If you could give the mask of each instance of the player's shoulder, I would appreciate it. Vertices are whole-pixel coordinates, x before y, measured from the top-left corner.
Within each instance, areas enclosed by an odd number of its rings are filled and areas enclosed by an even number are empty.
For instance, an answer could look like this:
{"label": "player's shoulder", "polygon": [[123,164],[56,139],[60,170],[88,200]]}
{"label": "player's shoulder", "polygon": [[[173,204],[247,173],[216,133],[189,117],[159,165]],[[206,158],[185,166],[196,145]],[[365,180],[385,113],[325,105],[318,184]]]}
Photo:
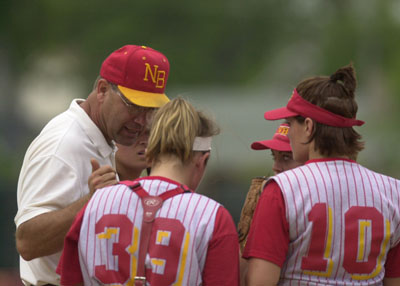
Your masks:
{"label": "player's shoulder", "polygon": [[115,203],[129,201],[133,193],[129,187],[123,184],[116,184],[97,189],[91,197],[88,204],[89,205],[88,209],[96,209],[98,206],[106,204],[110,202],[110,200]]}
{"label": "player's shoulder", "polygon": [[208,204],[213,204],[222,205],[214,199],[210,197],[200,193],[194,192],[184,192],[182,195],[191,200],[194,201],[204,202]]}
{"label": "player's shoulder", "polygon": [[378,184],[395,184],[400,191],[400,180],[398,179],[385,174],[383,174],[360,165],[363,171],[359,173],[363,174],[362,175],[366,176],[372,181]]}
{"label": "player's shoulder", "polygon": [[298,173],[304,173],[307,168],[309,168],[305,165],[304,165],[288,170],[285,171],[275,175],[268,178],[267,177],[267,182],[270,183],[271,181],[275,181],[277,182],[283,179],[287,179],[288,178],[297,176]]}

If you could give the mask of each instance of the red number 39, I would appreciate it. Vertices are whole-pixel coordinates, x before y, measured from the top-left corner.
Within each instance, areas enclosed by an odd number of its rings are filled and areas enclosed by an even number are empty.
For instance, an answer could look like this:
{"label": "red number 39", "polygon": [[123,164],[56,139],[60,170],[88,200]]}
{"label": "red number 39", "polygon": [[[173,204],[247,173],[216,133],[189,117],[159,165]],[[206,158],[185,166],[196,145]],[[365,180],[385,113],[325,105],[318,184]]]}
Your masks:
{"label": "red number 39", "polygon": [[[383,215],[375,207],[368,207],[354,206],[345,212],[344,223],[345,229],[344,238],[344,255],[342,267],[356,280],[363,280],[372,278],[378,275],[382,268],[382,261],[390,236],[390,222],[384,219]],[[333,217],[331,208],[325,203],[319,203],[314,205],[308,216],[313,225],[308,253],[302,259],[301,268],[305,274],[327,277],[331,277],[333,266],[333,262],[331,258]],[[366,250],[369,245],[369,252],[366,256]],[[367,232],[371,234],[368,237]]]}
{"label": "red number 39", "polygon": [[[95,230],[98,241],[106,240],[107,247],[111,250],[111,255],[104,260],[105,264],[95,266],[95,276],[101,283],[123,285],[127,283],[131,285],[136,274],[137,266],[137,255],[139,236],[139,231],[125,215],[113,214],[103,216],[96,224]],[[185,233],[185,228],[179,220],[163,218],[156,218],[154,222],[149,244],[149,253],[151,264],[151,269],[147,269],[147,272],[151,272],[149,283],[156,285],[170,285],[176,281],[176,285],[182,285],[182,281],[184,272],[190,237],[189,233]],[[111,267],[113,261],[116,266]]]}

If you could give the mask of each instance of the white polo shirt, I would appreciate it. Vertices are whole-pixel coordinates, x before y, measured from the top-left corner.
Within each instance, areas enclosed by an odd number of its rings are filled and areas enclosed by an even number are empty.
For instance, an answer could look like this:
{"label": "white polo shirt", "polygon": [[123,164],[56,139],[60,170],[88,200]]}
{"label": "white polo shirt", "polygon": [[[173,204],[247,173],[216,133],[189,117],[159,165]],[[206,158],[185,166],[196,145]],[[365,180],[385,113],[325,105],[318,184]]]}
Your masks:
{"label": "white polo shirt", "polygon": [[[30,145],[25,155],[18,182],[17,200],[18,206],[18,211],[15,218],[15,222],[17,227],[24,222],[43,213],[62,209],[89,193],[88,180],[92,170],[90,160],[95,157],[101,165],[112,165],[115,169],[115,155],[116,147],[109,145],[100,130],[94,123],[83,109],[77,104],[85,100],[79,99],[74,99],[71,104],[69,109],[52,119]],[[23,282],[27,285],[31,284],[40,285],[49,283],[59,285],[59,277],[55,272],[61,252],[52,255],[34,259],[29,262],[20,257],[20,272]]]}

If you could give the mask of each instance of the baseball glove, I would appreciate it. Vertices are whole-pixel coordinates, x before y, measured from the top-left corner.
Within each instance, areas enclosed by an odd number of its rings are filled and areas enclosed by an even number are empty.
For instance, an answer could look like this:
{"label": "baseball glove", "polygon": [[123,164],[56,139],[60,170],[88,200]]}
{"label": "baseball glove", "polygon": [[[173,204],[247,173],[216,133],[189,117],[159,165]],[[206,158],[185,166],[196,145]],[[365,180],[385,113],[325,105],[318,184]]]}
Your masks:
{"label": "baseball glove", "polygon": [[238,224],[238,229],[240,249],[242,253],[246,243],[251,223],[256,206],[264,186],[266,182],[267,177],[257,177],[252,179],[245,201],[243,205],[240,217]]}

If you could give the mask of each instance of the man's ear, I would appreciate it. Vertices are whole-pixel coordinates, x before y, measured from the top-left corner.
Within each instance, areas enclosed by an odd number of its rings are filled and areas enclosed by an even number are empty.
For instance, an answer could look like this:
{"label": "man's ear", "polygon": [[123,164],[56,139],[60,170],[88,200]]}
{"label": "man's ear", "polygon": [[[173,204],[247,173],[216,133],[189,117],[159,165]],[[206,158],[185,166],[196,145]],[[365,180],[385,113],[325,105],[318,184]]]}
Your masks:
{"label": "man's ear", "polygon": [[105,98],[107,90],[112,87],[111,86],[105,79],[100,79],[97,84],[96,91],[98,101],[103,102]]}
{"label": "man's ear", "polygon": [[311,118],[307,117],[304,122],[304,131],[307,138],[307,142],[311,138],[314,132],[315,125],[313,120]]}

